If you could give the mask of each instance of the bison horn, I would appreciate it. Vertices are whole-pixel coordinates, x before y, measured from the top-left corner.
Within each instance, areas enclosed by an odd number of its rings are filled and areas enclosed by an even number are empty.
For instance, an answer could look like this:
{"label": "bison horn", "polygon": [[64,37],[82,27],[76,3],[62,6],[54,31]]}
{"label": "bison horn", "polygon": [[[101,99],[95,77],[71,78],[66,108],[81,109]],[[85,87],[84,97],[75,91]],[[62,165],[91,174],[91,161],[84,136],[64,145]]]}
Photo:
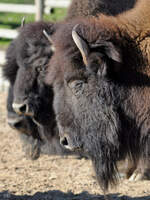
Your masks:
{"label": "bison horn", "polygon": [[76,45],[80,51],[83,59],[84,64],[87,66],[88,63],[87,60],[90,50],[88,45],[84,39],[79,36],[79,35],[76,30],[77,30],[77,28],[79,24],[78,24],[74,26],[72,32],[72,37]]}
{"label": "bison horn", "polygon": [[55,49],[55,48],[53,44],[53,40],[51,38],[49,34],[48,36],[48,32],[47,34],[46,30],[43,30],[43,33],[50,43],[52,45],[51,48],[54,53]]}
{"label": "bison horn", "polygon": [[23,17],[21,21],[21,27],[24,27],[25,23],[25,17]]}

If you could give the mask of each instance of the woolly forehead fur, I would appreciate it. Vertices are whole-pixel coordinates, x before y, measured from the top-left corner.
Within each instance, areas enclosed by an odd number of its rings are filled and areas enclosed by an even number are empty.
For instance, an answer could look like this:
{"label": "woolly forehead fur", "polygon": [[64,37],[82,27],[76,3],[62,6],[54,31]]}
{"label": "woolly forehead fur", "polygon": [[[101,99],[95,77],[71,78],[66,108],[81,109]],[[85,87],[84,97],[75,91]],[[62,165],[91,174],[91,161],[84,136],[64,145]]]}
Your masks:
{"label": "woolly forehead fur", "polygon": [[[97,18],[93,17],[81,18],[77,18],[68,22],[64,22],[62,26],[56,31],[53,38],[54,44],[56,51],[50,63],[48,71],[47,82],[51,84],[56,77],[61,71],[64,75],[65,70],[73,71],[75,69],[73,64],[81,64],[82,59],[80,53],[75,44],[72,38],[72,30],[75,25],[79,24],[77,31],[79,35],[85,39],[89,43],[99,43],[100,40],[111,41],[115,45],[121,49],[123,56],[123,64],[129,67],[126,68],[134,68],[148,74],[150,74],[149,66],[150,60],[150,41],[149,37],[150,33],[150,1],[144,0],[138,0],[134,8],[126,12],[115,17],[102,15],[102,14]],[[69,68],[67,67],[70,62],[71,67]],[[127,57],[129,61],[127,63],[126,59]],[[54,70],[53,65],[56,65]],[[73,69],[70,68],[73,67]]]}
{"label": "woolly forehead fur", "polygon": [[49,35],[53,34],[53,33],[55,30],[55,24],[54,24],[51,22],[44,22],[40,21],[42,22],[37,22],[26,24],[22,27],[19,30],[20,34],[23,39],[23,37],[28,38],[26,37],[31,38],[32,38],[32,41],[34,37],[34,40],[41,40],[41,38],[45,38],[46,41],[48,39],[46,38],[45,37],[42,30],[44,30],[44,28]]}
{"label": "woolly forehead fur", "polygon": [[[105,23],[101,25],[100,26],[98,18],[90,17],[86,19],[84,18],[78,18],[69,22],[63,24],[56,32],[52,38],[53,40],[56,51],[55,51],[54,55],[50,61],[49,65],[48,74],[46,80],[50,85],[55,79],[57,75],[57,78],[59,73],[60,77],[61,72],[63,73],[67,70],[72,71],[76,69],[78,69],[77,65],[83,66],[81,55],[79,51],[72,38],[72,31],[73,27],[77,24],[79,24],[77,31],[81,37],[83,37],[85,41],[88,41],[88,43],[98,43],[99,40],[104,40],[102,39],[109,40],[115,38],[115,34],[114,36],[115,31],[111,31],[116,29],[115,25],[110,23],[107,29],[106,23]],[[70,66],[69,68],[66,66]],[[110,28],[111,25],[111,30]],[[115,39],[114,42],[116,41]]]}

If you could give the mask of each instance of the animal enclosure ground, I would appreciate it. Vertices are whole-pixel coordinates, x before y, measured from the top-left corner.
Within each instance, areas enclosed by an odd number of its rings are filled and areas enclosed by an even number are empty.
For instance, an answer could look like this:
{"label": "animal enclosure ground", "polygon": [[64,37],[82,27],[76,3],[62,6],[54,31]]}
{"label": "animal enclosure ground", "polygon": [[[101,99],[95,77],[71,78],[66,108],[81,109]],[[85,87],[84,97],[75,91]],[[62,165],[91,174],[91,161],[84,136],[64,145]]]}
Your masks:
{"label": "animal enclosure ground", "polygon": [[[39,159],[35,161],[27,160],[24,155],[21,149],[21,144],[16,132],[11,129],[6,122],[6,108],[5,110],[6,93],[1,93],[0,96],[0,200],[99,200],[104,200],[103,194],[98,185],[95,179],[94,173],[92,169],[91,162],[84,159],[78,160],[73,157],[63,158],[56,156],[43,156]],[[144,181],[130,182],[126,180],[121,180],[117,188],[111,189],[109,193],[110,198],[114,200],[150,200],[150,181]]]}

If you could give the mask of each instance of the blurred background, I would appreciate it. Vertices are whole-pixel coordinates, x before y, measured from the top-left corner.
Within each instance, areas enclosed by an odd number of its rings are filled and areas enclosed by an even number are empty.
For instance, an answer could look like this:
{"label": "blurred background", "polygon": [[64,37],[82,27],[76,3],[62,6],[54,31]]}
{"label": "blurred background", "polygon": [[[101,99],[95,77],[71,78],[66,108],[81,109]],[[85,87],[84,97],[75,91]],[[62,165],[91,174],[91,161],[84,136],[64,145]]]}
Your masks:
{"label": "blurred background", "polygon": [[48,21],[56,21],[61,20],[65,17],[67,10],[68,5],[69,7],[70,1],[71,0],[0,0],[0,91],[3,91],[7,89],[7,82],[2,79],[2,73],[1,68],[5,61],[5,52],[11,40],[15,38],[17,35],[17,29],[20,27],[22,18],[25,17],[25,19],[26,23],[43,20]]}
{"label": "blurred background", "polygon": [[26,23],[28,23],[36,20],[40,20],[40,18],[36,17],[37,13],[40,12],[39,4],[45,4],[40,6],[44,7],[43,8],[42,14],[43,12],[43,19],[47,21],[47,20],[56,21],[60,19],[63,19],[66,13],[67,8],[66,8],[69,4],[70,0],[0,0],[0,48],[3,49],[7,48],[8,45],[10,40],[15,35],[8,35],[7,31],[6,33],[2,32],[3,29],[7,29],[16,30],[20,25],[22,18],[25,17],[26,19]]}

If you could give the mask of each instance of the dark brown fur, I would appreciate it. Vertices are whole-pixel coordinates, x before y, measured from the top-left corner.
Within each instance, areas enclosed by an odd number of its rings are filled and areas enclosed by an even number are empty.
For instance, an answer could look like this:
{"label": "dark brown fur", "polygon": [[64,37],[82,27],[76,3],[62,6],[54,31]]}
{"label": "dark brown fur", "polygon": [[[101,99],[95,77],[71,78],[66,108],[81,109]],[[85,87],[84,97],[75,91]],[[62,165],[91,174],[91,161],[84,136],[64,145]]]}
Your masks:
{"label": "dark brown fur", "polygon": [[[134,9],[116,17],[110,17],[102,15],[98,18],[91,17],[87,19],[81,18],[65,23],[53,38],[56,51],[50,62],[46,82],[53,85],[55,95],[54,98],[54,106],[61,138],[65,147],[76,150],[77,149],[87,153],[91,157],[97,176],[99,183],[105,191],[110,183],[116,183],[117,177],[117,161],[129,156],[135,164],[141,159],[147,162],[150,158],[150,137],[149,133],[150,123],[150,116],[149,112],[150,106],[150,72],[150,41],[149,37],[150,33],[150,2],[146,0],[139,0]],[[87,62],[87,68],[84,64],[80,53],[72,39],[72,29],[78,23],[77,32],[84,41],[88,44],[90,51]],[[99,47],[94,47],[94,45],[99,45]]]}
{"label": "dark brown fur", "polygon": [[92,15],[92,16],[96,16],[100,13],[107,14],[105,15],[110,15],[114,16],[132,8],[133,8],[137,0],[120,0],[122,1],[114,0],[73,0],[69,8],[66,19],[72,19],[78,16],[81,16],[86,17]]}
{"label": "dark brown fur", "polygon": [[[17,102],[22,102],[25,97],[30,94],[30,90],[33,92],[31,80],[33,83],[33,76],[36,72],[31,71],[38,66],[41,62],[46,63],[52,53],[47,40],[43,34],[41,30],[44,29],[51,35],[61,24],[56,24],[48,23],[39,22],[41,23],[32,23],[20,29],[20,33],[17,39],[14,40],[10,45],[7,51],[7,56],[6,60],[7,62],[4,68],[4,76],[10,81],[11,87],[9,91],[11,97],[11,93],[15,96],[13,98],[8,96],[8,117],[9,123],[12,127],[12,120],[13,122],[13,127],[27,135],[37,135],[33,139],[37,137],[40,138],[37,127],[37,125],[33,122],[31,118],[27,116],[18,116],[14,111],[12,107],[12,101]],[[78,16],[96,15],[99,13],[104,13],[114,15],[127,9],[133,7],[135,0],[128,2],[128,0],[124,0],[118,4],[115,0],[107,2],[107,0],[82,1],[73,0],[70,7],[68,11],[67,19]],[[38,111],[35,117],[39,120],[45,121],[41,113],[41,117],[38,117]],[[29,70],[29,76],[25,75]],[[33,102],[37,100],[32,100],[31,102],[34,106]],[[32,127],[30,125],[29,121],[31,121]],[[17,123],[14,123],[14,120],[17,121]],[[24,83],[24,82],[26,82],[26,87]],[[42,52],[42,47],[44,49]],[[35,129],[37,129],[35,134]],[[25,69],[25,71],[22,70]],[[15,90],[11,91],[10,90]]]}
{"label": "dark brown fur", "polygon": [[[35,44],[39,49],[38,42],[40,39],[45,40],[44,36],[43,36],[41,31],[41,27],[42,25],[45,29],[44,24],[39,25],[36,23],[33,24],[27,25],[27,26],[24,30],[24,28],[21,30],[20,39],[14,40],[11,44],[7,52],[7,56],[8,56],[7,60],[9,61],[8,65],[9,66],[4,68],[5,72],[5,74],[12,84],[13,85],[15,81],[17,72],[18,70],[18,65],[15,61],[19,62],[19,65],[28,65],[26,57],[26,53],[27,53],[25,45],[20,41],[24,39],[26,42],[28,38],[30,42],[34,31],[36,33],[39,29],[39,34],[35,34],[34,43],[32,40],[33,48]],[[118,3],[118,1],[114,0],[109,1],[105,0],[83,1],[74,0],[71,5],[68,12],[67,19],[78,16],[98,15],[96,14],[100,13],[104,13],[110,15],[115,15],[119,13],[129,9],[133,7],[135,3],[135,0],[128,2],[128,0],[125,0]],[[37,136],[40,138],[39,133],[39,129],[37,129],[38,126],[27,116],[22,116],[22,118],[13,112],[11,105],[9,104],[10,109],[8,109],[8,110],[10,114],[10,110],[13,117],[21,119],[22,120],[18,122],[20,123],[15,124],[17,129],[25,134],[25,133],[33,136],[35,133],[36,135],[33,139],[37,138]],[[21,96],[23,97],[25,90],[23,89],[24,87],[24,83],[18,83],[20,84],[15,84],[20,86],[20,90],[23,95]],[[49,23],[50,27],[46,27],[46,30],[51,34],[55,31],[56,27],[53,29]],[[30,60],[32,60],[32,53],[30,51]],[[31,128],[29,121],[33,122],[32,123],[31,122],[32,126]],[[22,80],[24,76],[20,75],[21,79]],[[25,81],[27,82],[27,89],[29,81]],[[25,49],[24,54],[22,50],[22,49]],[[38,58],[35,59],[36,63]],[[41,56],[42,58],[42,54],[38,54]],[[37,128],[36,129],[36,132],[34,128],[33,127]],[[20,57],[20,53],[22,54]],[[16,59],[18,56],[18,60]],[[35,152],[33,155],[35,156]],[[16,49],[18,52],[17,54]],[[50,32],[48,30],[49,28]],[[23,62],[25,61],[26,63]],[[32,130],[32,135],[31,133]],[[17,44],[17,48],[16,47]]]}
{"label": "dark brown fur", "polygon": [[[56,126],[55,117],[52,106],[53,96],[52,89],[44,85],[42,80],[49,60],[52,54],[51,47],[47,38],[44,36],[43,32],[44,28],[50,36],[55,30],[53,23],[37,22],[35,23],[28,24],[21,28],[18,36],[10,45],[7,51],[6,56],[6,63],[3,69],[4,76],[9,80],[10,84],[7,101],[8,121],[11,127],[12,127],[19,131],[20,135],[23,140],[23,146],[27,155],[32,159],[37,159],[40,155],[40,153],[53,154],[69,154],[61,145],[60,147],[58,131]],[[33,116],[29,116],[28,113],[15,113],[15,112],[12,106],[13,103],[24,103],[25,99],[29,103],[29,107],[33,113]]]}

